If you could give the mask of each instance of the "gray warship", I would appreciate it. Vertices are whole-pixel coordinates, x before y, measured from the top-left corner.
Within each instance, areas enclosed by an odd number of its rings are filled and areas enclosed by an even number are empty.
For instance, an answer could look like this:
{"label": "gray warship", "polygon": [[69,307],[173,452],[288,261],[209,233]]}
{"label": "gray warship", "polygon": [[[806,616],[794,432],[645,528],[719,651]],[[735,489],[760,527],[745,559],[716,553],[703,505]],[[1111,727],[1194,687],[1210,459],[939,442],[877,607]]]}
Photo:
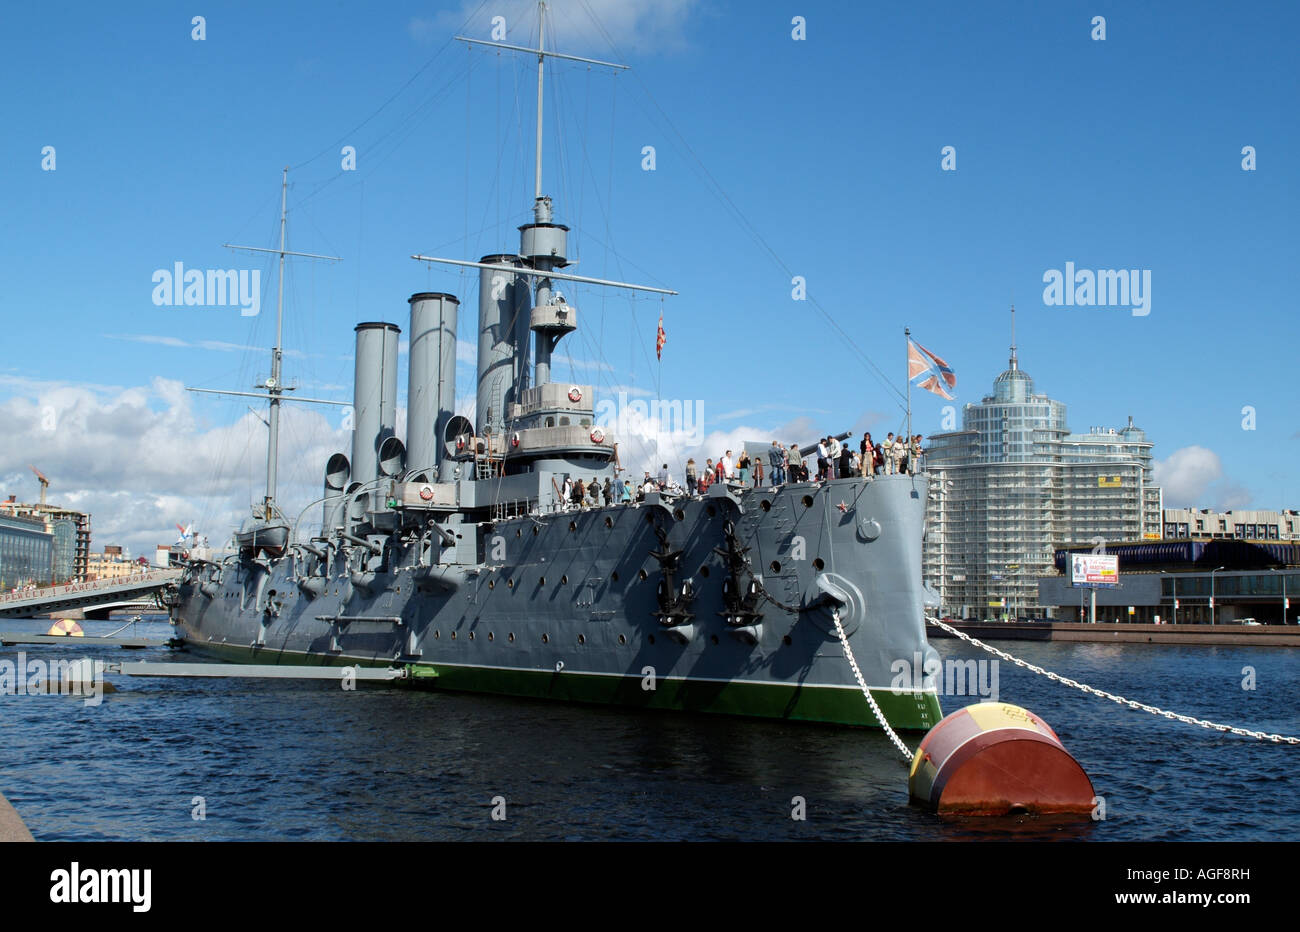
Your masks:
{"label": "gray warship", "polygon": [[[538,143],[533,221],[520,227],[519,250],[470,261],[412,257],[478,268],[476,421],[456,414],[456,345],[461,302],[451,293],[420,292],[409,297],[405,438],[397,435],[399,324],[374,320],[355,325],[354,431],[350,448],[325,463],[320,508],[309,529],[282,513],[275,499],[276,439],[282,392],[279,322],[269,378],[261,387],[271,410],[266,495],[234,537],[236,552],[220,560],[190,560],[171,600],[172,623],[189,649],[251,663],[398,666],[405,682],[440,689],[637,707],[879,727],[862,685],[894,728],[928,729],[942,718],[933,682],[898,684],[898,662],[918,671],[937,656],[926,640],[923,614],[933,595],[922,584],[921,556],[927,477],[905,474],[768,485],[719,481],[700,496],[672,488],[601,506],[576,506],[562,498],[566,479],[623,481],[614,432],[596,422],[593,385],[552,381],[551,361],[559,341],[578,328],[578,309],[558,293],[559,281],[640,289],[644,287],[566,274],[568,227],[554,220],[552,200],[542,194],[540,90],[547,51],[538,43]],[[283,273],[285,210],[282,194],[280,261]],[[845,648],[860,668],[860,685]]]}

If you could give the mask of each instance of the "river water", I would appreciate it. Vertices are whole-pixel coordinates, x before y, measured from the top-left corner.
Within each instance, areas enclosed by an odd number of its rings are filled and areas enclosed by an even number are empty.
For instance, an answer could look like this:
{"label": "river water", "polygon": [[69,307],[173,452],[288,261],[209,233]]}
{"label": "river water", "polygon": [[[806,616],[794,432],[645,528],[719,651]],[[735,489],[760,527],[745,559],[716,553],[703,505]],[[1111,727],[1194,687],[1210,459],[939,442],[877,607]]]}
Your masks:
{"label": "river water", "polygon": [[[1087,771],[1106,806],[1106,819],[1074,825],[1039,820],[947,821],[908,804],[905,767],[881,732],[419,691],[365,684],[350,693],[331,683],[264,680],[173,680],[109,676],[119,688],[96,707],[69,696],[0,695],[0,787],[39,840],[381,840],[560,839],[889,840],[1058,838],[1092,840],[1292,840],[1300,836],[1300,748],[1231,736],[1171,721],[1088,696],[1003,662],[997,668],[998,697],[1041,714]],[[1036,664],[1104,689],[1185,714],[1274,733],[1300,734],[1300,652],[1285,648],[999,642],[999,647]],[[162,649],[127,651],[100,648],[88,654],[106,660],[197,660]],[[27,660],[87,655],[82,644],[24,648]],[[984,658],[976,649],[947,639],[934,642],[944,659]],[[145,621],[136,633],[163,639],[171,634],[165,620]],[[44,631],[50,622],[0,621],[4,631]],[[944,696],[945,713],[975,700],[968,696]],[[120,623],[85,622],[89,634],[105,634]],[[0,662],[18,660],[19,647],[5,647]],[[800,796],[806,819],[793,819]]]}

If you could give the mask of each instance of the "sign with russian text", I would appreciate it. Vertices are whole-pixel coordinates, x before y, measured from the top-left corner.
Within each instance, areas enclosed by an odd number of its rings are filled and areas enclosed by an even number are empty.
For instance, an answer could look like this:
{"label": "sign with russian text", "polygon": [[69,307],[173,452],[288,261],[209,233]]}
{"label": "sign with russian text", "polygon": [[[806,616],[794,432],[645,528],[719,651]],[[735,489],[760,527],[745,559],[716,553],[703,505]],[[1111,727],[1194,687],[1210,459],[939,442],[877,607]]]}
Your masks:
{"label": "sign with russian text", "polygon": [[1072,586],[1082,586],[1114,588],[1118,586],[1118,556],[1102,554],[1072,554]]}

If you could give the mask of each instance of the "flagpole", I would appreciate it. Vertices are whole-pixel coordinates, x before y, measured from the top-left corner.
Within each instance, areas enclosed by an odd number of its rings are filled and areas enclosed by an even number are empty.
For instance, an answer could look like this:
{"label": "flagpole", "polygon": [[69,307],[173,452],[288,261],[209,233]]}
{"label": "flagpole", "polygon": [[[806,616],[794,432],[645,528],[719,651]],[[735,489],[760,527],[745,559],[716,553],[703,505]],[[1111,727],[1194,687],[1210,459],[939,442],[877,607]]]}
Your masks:
{"label": "flagpole", "polygon": [[[905,443],[905,447],[910,458],[911,443],[912,439],[911,420],[910,391],[911,386],[910,365],[910,328],[905,328],[905,352],[906,364],[905,373],[907,376],[907,399],[906,412],[907,434]],[[909,468],[911,468],[911,464],[909,460]]]}

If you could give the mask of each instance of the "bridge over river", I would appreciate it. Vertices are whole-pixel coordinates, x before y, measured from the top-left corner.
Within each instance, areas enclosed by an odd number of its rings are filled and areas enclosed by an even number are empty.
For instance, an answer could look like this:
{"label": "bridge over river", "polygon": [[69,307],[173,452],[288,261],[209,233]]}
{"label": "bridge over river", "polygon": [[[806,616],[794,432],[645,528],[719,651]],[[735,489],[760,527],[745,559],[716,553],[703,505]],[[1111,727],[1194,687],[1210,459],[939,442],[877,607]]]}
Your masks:
{"label": "bridge over river", "polygon": [[155,569],[123,577],[64,584],[29,591],[0,593],[0,618],[22,618],[83,608],[88,616],[101,613],[105,615],[114,608],[130,605],[162,593],[163,589],[179,580],[182,571],[178,569]]}

